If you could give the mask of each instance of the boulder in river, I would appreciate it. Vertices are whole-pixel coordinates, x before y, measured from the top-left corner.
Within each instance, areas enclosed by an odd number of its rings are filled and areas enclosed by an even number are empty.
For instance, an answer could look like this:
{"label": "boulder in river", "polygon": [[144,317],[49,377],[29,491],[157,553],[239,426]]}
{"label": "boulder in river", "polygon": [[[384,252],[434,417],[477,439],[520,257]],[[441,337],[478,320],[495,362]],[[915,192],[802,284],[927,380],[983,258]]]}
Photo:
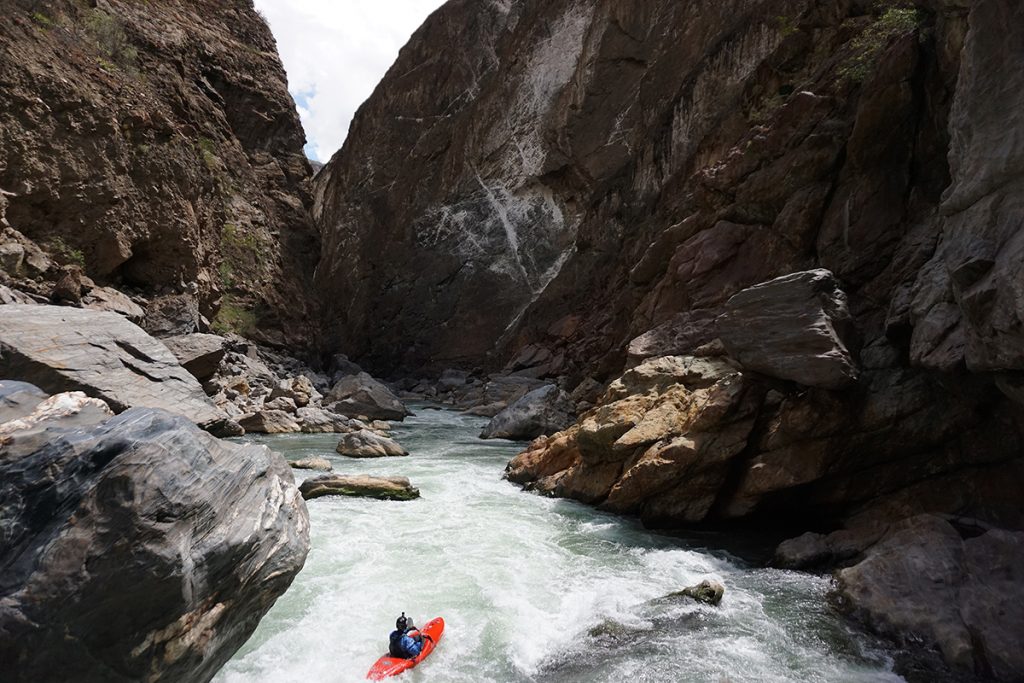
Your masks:
{"label": "boulder in river", "polygon": [[401,501],[413,500],[420,497],[419,489],[413,488],[409,479],[404,477],[376,477],[365,475],[352,476],[338,475],[325,475],[303,481],[300,487],[303,497],[307,500],[334,495]]}
{"label": "boulder in river", "polygon": [[548,385],[530,392],[494,416],[481,433],[481,438],[494,439],[529,440],[561,431],[571,425],[573,420],[573,412],[571,402],[567,394],[555,385]]}
{"label": "boulder in river", "polygon": [[324,409],[313,406],[307,406],[296,409],[296,415],[303,433],[345,433],[352,430],[352,419]]}
{"label": "boulder in river", "polygon": [[829,389],[841,389],[857,380],[858,370],[849,349],[853,334],[853,324],[845,294],[830,271],[819,269],[790,274],[740,291],[726,302],[725,313],[717,319],[717,330],[728,352],[743,368],[808,386]]}
{"label": "boulder in river", "polygon": [[383,384],[364,372],[342,377],[324,398],[323,403],[335,412],[351,417],[366,417],[370,419],[393,420],[401,421],[411,414],[404,404]]}
{"label": "boulder in river", "polygon": [[368,429],[361,429],[343,435],[336,449],[339,454],[354,458],[374,458],[400,456],[405,456],[409,453],[396,441]]}
{"label": "boulder in river", "polygon": [[232,444],[212,437],[184,418],[158,409],[134,408],[112,418],[99,401],[70,393],[46,399],[17,420],[21,426],[0,428],[0,577],[0,655],[6,681],[100,680],[208,681],[250,636],[260,620],[302,567],[309,547],[307,510],[285,461],[264,446]]}
{"label": "boulder in river", "polygon": [[1024,532],[993,529],[965,539],[949,522],[935,515],[920,515],[896,524],[882,540],[867,550],[862,561],[837,573],[836,600],[844,610],[876,631],[903,643],[923,643],[938,650],[951,668],[986,679],[1018,681],[1024,668],[1024,612],[1018,607],[1024,600]]}
{"label": "boulder in river", "polygon": [[294,469],[308,470],[325,471],[329,472],[333,470],[333,465],[326,457],[311,457],[295,461],[290,461],[289,464]]}
{"label": "boulder in river", "polygon": [[0,377],[29,382],[52,394],[77,389],[104,401],[117,413],[133,407],[161,408],[184,416],[201,426],[217,433],[224,433],[229,419],[207,397],[196,379],[183,368],[167,347],[121,316],[113,313],[65,307],[28,305],[2,305],[0,309]]}
{"label": "boulder in river", "polygon": [[724,585],[717,581],[711,580],[703,580],[699,584],[685,588],[681,591],[671,594],[672,597],[686,597],[708,605],[717,606],[721,601],[724,595],[725,589]]}
{"label": "boulder in river", "polygon": [[239,423],[246,431],[252,433],[281,434],[301,432],[301,428],[294,416],[285,411],[272,409],[258,411],[240,418]]}

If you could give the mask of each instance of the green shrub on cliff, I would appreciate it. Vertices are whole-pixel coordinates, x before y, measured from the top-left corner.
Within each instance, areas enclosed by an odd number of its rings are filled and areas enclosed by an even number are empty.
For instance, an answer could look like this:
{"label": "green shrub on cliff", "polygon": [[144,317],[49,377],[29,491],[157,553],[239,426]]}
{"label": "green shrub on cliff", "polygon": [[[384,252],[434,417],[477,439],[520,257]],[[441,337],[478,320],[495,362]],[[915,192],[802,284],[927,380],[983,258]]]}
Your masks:
{"label": "green shrub on cliff", "polygon": [[854,54],[839,70],[840,76],[856,83],[860,83],[867,79],[873,72],[883,51],[893,39],[918,27],[923,20],[923,16],[917,9],[909,8],[892,7],[886,10],[851,43]]}
{"label": "green shrub on cliff", "polygon": [[90,10],[85,19],[85,27],[99,50],[111,62],[128,71],[134,71],[138,60],[138,50],[131,44],[120,19],[107,13],[100,8]]}

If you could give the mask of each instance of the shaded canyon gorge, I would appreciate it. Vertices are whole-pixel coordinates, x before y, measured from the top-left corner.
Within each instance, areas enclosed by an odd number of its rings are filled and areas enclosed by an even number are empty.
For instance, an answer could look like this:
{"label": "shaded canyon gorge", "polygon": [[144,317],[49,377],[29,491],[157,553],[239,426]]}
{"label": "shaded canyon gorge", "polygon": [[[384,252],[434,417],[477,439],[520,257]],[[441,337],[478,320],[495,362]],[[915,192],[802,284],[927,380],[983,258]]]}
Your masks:
{"label": "shaded canyon gorge", "polygon": [[[421,434],[394,423],[435,406],[489,419],[481,436],[511,441],[505,478],[538,496],[569,499],[673,535],[777,539],[771,570],[814,572],[821,606],[892,648],[895,674],[910,680],[1024,680],[1024,615],[1012,607],[1024,591],[1024,8],[1020,0],[493,0],[448,0],[420,26],[354,119],[342,149],[315,174],[271,28],[248,0],[7,0],[9,19],[0,27],[0,549],[0,666],[17,680],[54,679],[54,667],[79,667],[82,680],[211,680],[299,573],[310,547],[310,514],[274,439],[334,439],[350,474],[405,474]],[[134,574],[102,586],[119,561],[138,571],[138,610],[117,596]],[[52,624],[63,624],[73,647],[55,661]],[[331,468],[313,452],[301,467]],[[123,608],[123,615],[97,630],[107,611]]]}

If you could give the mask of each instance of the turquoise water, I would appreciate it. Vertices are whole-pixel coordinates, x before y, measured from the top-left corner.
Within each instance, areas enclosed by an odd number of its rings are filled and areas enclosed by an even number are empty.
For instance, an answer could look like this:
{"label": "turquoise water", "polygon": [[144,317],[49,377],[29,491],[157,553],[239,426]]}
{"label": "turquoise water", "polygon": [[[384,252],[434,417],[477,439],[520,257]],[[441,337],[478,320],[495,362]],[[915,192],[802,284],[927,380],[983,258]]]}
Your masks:
{"label": "turquoise water", "polygon": [[[637,524],[573,503],[524,493],[500,478],[506,462],[522,448],[517,444],[476,439],[484,420],[448,412],[424,410],[395,429],[395,434],[412,456],[359,462],[335,455],[336,435],[296,435],[256,438],[292,459],[314,455],[329,456],[337,472],[408,476],[421,489],[422,499],[404,503],[332,498],[309,501],[312,548],[303,571],[216,680],[220,683],[359,682],[385,647],[395,619],[403,610],[421,624],[438,615],[446,618],[447,630],[436,653],[400,681],[531,682],[798,681],[858,682],[899,681],[885,652],[831,615],[825,603],[828,579],[780,570],[753,568],[723,552],[706,550],[681,540],[646,532]],[[710,576],[724,582],[727,592],[719,608],[659,598]],[[317,473],[295,472],[300,479]]]}

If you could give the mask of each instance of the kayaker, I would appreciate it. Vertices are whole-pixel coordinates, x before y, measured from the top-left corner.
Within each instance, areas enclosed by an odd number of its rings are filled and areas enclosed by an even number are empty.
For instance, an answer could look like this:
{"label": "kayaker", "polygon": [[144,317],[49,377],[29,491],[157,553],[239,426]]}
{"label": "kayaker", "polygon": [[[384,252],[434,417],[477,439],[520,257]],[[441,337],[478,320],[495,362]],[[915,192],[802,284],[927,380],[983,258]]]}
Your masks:
{"label": "kayaker", "polygon": [[419,634],[409,635],[416,629],[412,619],[406,616],[404,611],[396,621],[396,630],[390,634],[389,655],[395,658],[413,659],[419,655],[423,647],[423,636]]}

